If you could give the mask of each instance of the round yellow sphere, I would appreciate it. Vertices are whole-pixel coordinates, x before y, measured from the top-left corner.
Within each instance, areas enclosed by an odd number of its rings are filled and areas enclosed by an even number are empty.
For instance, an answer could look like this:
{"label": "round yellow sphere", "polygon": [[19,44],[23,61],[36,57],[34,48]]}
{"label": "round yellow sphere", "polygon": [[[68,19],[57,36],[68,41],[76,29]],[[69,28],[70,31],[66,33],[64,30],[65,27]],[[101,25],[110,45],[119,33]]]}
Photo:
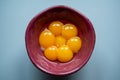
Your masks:
{"label": "round yellow sphere", "polygon": [[67,39],[71,38],[72,37],[77,36],[78,32],[78,31],[75,25],[71,24],[65,24],[63,27],[62,32],[62,36],[66,38]]}
{"label": "round yellow sphere", "polygon": [[62,22],[58,21],[55,21],[51,22],[48,28],[53,34],[57,36],[60,35],[61,35],[63,24]]}
{"label": "round yellow sphere", "polygon": [[80,49],[82,44],[82,41],[80,37],[74,37],[70,38],[67,42],[67,44],[73,52],[73,53],[77,53]]}
{"label": "round yellow sphere", "polygon": [[66,41],[66,39],[65,38],[61,36],[57,36],[55,39],[55,44],[57,47],[61,47],[59,46],[65,45]]}
{"label": "round yellow sphere", "polygon": [[64,45],[58,48],[58,50],[57,57],[60,62],[66,62],[70,61],[73,57],[73,53],[67,45]]}
{"label": "round yellow sphere", "polygon": [[44,54],[47,59],[53,61],[57,60],[57,47],[55,46],[50,46],[52,47],[47,47],[49,48],[45,49]]}
{"label": "round yellow sphere", "polygon": [[41,33],[39,37],[39,41],[40,45],[44,48],[46,48],[50,46],[54,45],[55,41],[55,37],[49,30],[45,30],[42,32]]}

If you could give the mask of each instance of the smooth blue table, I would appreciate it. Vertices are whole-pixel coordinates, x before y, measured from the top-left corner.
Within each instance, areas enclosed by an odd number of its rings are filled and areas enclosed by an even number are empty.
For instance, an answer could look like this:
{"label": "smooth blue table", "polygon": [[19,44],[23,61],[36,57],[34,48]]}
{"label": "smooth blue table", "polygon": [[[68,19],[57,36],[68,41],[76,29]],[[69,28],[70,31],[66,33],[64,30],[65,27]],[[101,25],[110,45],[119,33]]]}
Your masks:
{"label": "smooth blue table", "polygon": [[[51,0],[4,0],[0,0],[0,80],[120,80],[120,0]],[[56,5],[65,5],[73,8],[79,11],[85,15],[90,19],[93,24],[96,34],[96,43],[95,48],[91,57],[88,63],[79,71],[74,74],[68,76],[60,77],[51,76],[40,71],[32,64],[27,54],[25,44],[25,31],[28,24],[31,19],[37,14],[43,10],[47,8]]]}

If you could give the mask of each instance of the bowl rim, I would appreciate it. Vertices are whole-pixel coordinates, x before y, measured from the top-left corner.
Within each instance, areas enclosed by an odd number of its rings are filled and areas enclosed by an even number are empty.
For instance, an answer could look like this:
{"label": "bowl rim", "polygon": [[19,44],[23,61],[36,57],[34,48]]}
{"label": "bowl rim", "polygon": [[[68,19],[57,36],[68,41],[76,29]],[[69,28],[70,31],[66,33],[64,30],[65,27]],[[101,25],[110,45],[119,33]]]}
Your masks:
{"label": "bowl rim", "polygon": [[[55,5],[57,6],[53,6],[46,9],[40,12],[31,19],[27,27],[25,34],[25,42],[27,53],[32,63],[40,70],[49,74],[54,75],[61,76],[70,74],[74,73],[82,68],[89,60],[91,56],[95,46],[96,38],[95,31],[91,22],[87,17],[80,12],[70,7],[63,5]],[[92,42],[93,45],[90,51],[89,50],[89,55],[87,57],[81,65],[78,66],[80,67],[77,67],[74,69],[70,71],[62,73],[54,73],[47,70],[38,65],[37,64],[34,59],[33,60],[30,54],[30,51],[28,47],[28,42],[27,44],[28,40],[27,42],[28,35],[27,37],[30,28],[31,26],[39,17],[40,16],[44,13],[48,11],[48,10],[55,9],[56,8],[61,8],[69,10],[75,13],[77,13],[77,15],[80,15],[85,21],[86,22],[89,24],[92,31],[91,30],[92,34],[93,41]]]}

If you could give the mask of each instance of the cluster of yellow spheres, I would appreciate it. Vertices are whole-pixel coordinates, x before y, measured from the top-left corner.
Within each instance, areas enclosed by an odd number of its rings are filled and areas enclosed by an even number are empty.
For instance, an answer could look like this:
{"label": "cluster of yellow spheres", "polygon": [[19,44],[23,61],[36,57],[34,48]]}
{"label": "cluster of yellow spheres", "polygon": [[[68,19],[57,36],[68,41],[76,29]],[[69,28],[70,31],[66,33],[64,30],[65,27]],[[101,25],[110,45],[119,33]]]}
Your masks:
{"label": "cluster of yellow spheres", "polygon": [[49,28],[44,29],[40,34],[39,39],[39,43],[42,48],[44,48],[44,54],[47,59],[51,61],[55,61],[57,60],[61,62],[67,62],[71,60],[73,58],[74,54],[75,54],[80,50],[82,43],[82,41],[80,37],[78,36],[76,35],[78,35],[78,31],[76,26],[70,23],[63,24],[61,21],[54,21],[50,23],[48,27]]}

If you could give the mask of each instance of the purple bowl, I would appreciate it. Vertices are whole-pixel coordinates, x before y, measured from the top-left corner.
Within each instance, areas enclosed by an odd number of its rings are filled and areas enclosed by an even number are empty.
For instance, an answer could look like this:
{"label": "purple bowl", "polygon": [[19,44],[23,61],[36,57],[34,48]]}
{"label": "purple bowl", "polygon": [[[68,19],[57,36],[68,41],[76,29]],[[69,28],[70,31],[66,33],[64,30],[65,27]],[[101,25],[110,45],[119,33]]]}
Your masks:
{"label": "purple bowl", "polygon": [[[95,32],[93,27],[91,23],[88,18],[87,19],[84,15],[69,7],[63,6],[54,6],[40,13],[33,18],[28,25],[26,31],[25,37],[26,47],[29,57],[34,65],[39,69],[43,71],[44,72],[54,75],[67,75],[75,72],[82,68],[88,61],[91,55],[94,48],[95,42]],[[71,61],[65,63],[55,62],[50,61],[44,57],[43,52],[40,48],[39,41],[38,42],[39,35],[41,32],[42,31],[47,27],[50,22],[54,21],[57,20],[64,22],[62,23],[66,23],[68,22],[72,23],[77,26],[78,32],[78,36],[80,36],[82,40],[82,46],[78,53],[77,53]]]}

